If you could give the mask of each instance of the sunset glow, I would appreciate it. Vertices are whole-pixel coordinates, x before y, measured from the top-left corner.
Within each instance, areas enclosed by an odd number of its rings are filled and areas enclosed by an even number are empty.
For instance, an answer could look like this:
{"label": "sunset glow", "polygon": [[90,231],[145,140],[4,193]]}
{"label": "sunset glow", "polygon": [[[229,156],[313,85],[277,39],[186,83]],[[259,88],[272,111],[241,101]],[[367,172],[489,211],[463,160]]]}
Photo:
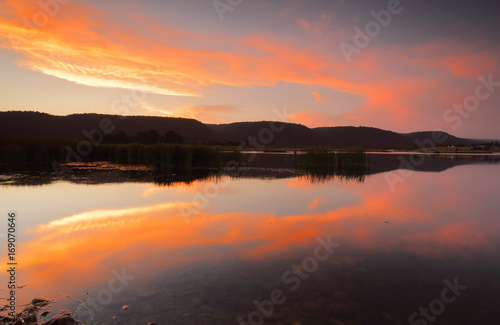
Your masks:
{"label": "sunset glow", "polygon": [[[452,191],[451,187],[462,189],[461,184],[473,182],[466,172],[456,169],[448,174],[455,178],[454,184],[445,184],[440,177],[423,174],[416,177],[413,188],[404,187],[397,191],[390,190],[383,175],[374,176],[365,184],[350,183],[340,184],[335,183],[311,184],[301,178],[294,178],[279,185],[279,189],[297,197],[311,194],[312,200],[306,200],[302,208],[298,202],[294,205],[295,212],[302,210],[306,212],[280,216],[263,207],[263,212],[247,211],[243,206],[236,211],[227,213],[217,212],[222,206],[212,213],[202,211],[187,222],[183,211],[194,203],[182,202],[162,203],[113,209],[92,210],[59,219],[28,229],[33,238],[22,245],[23,267],[27,283],[35,283],[46,292],[73,284],[73,277],[78,277],[80,285],[73,290],[104,281],[109,277],[109,270],[125,265],[144,275],[199,260],[217,261],[232,258],[255,261],[285,254],[293,247],[305,247],[318,237],[330,235],[340,242],[366,252],[395,250],[425,256],[439,256],[457,253],[457,249],[467,250],[480,247],[485,254],[495,254],[494,244],[498,227],[487,223],[487,219],[477,220],[468,219],[469,214],[476,210],[475,203],[468,201],[462,190]],[[318,209],[327,206],[333,191],[343,190],[360,198],[360,203],[336,208]],[[452,203],[439,197],[427,198],[429,186],[437,192],[448,192]],[[196,181],[193,186],[176,188],[189,194],[207,181]],[[494,196],[489,187],[484,187],[481,194],[486,202]],[[244,195],[239,189],[240,184],[233,184],[225,194],[238,193]],[[435,212],[445,208],[450,212],[449,218],[437,217]],[[149,189],[145,192],[162,197],[160,187],[155,193]],[[191,248],[195,249],[191,254],[182,253]],[[65,273],[74,275],[66,280]],[[427,230],[423,232],[414,231],[421,228]],[[161,254],[164,258],[156,259]]]}
{"label": "sunset glow", "polygon": [[[4,85],[0,110],[35,110],[61,115],[86,112],[114,113],[113,100],[132,91],[139,98],[126,114],[191,117],[210,123],[273,119],[272,108],[287,106],[289,120],[309,126],[366,125],[402,132],[440,128],[457,136],[481,138],[500,138],[497,128],[500,98],[494,87],[487,99],[458,129],[442,116],[446,111],[473,94],[479,77],[499,81],[499,43],[494,28],[486,28],[497,5],[492,3],[473,10],[449,0],[430,7],[430,1],[400,2],[400,13],[393,15],[389,23],[364,47],[346,56],[340,44],[356,44],[355,28],[363,29],[374,17],[372,13],[387,9],[387,1],[354,4],[340,1],[310,3],[302,0],[294,3],[246,1],[221,16],[209,1],[141,1],[49,1],[43,6],[36,0],[17,1],[5,0],[0,3],[0,63],[2,67],[0,82]],[[34,76],[38,81],[36,88],[22,86]],[[456,12],[470,14],[464,17]]]}

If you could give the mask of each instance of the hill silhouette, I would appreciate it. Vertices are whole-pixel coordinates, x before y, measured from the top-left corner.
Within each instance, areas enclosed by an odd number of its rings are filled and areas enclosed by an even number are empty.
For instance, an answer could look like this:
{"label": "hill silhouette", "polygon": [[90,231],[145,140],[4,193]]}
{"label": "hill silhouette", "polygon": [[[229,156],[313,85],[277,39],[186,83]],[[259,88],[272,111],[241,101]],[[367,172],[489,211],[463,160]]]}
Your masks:
{"label": "hill silhouette", "polygon": [[258,142],[258,146],[275,147],[302,147],[323,144],[324,140],[311,129],[305,126],[300,124],[263,121],[258,122],[241,122],[226,124],[208,125],[215,131],[225,138],[232,142],[240,143],[245,141],[252,142],[249,137],[253,138]]}
{"label": "hill silhouette", "polygon": [[[142,132],[146,133],[152,130],[162,135],[168,132],[179,134],[187,143],[201,143],[238,144],[244,142],[258,149],[263,148],[298,148],[316,145],[324,145],[336,147],[360,147],[374,149],[414,149],[417,144],[432,138],[432,132],[428,131],[403,134],[371,127],[332,127],[310,128],[300,124],[264,121],[256,122],[243,122],[224,124],[205,124],[195,119],[166,117],[138,116],[124,116],[104,114],[73,114],[65,116],[57,116],[44,113],[28,111],[9,111],[0,113],[0,137],[17,138],[53,138],[79,140],[85,138],[83,131],[88,131],[99,128],[101,121],[106,120],[109,128],[113,129],[112,135],[125,134],[130,137]],[[447,140],[438,145],[471,145],[484,142],[480,140],[458,138],[446,133]]]}
{"label": "hill silhouette", "polygon": [[14,111],[12,112],[0,112],[0,136],[19,138],[50,138],[81,139],[84,137],[82,131],[86,130],[88,131],[99,128],[100,122],[104,119],[109,119],[114,127],[113,133],[117,133],[121,131],[130,136],[134,135],[140,132],[147,132],[150,130],[155,130],[164,135],[167,131],[173,131],[181,136],[187,142],[223,141],[222,137],[209,127],[201,122],[194,119],[163,117],[137,116],[129,116],[125,117],[116,115],[98,114],[91,113],[87,114],[74,114],[66,116],[56,116],[44,113],[34,112],[24,112]]}

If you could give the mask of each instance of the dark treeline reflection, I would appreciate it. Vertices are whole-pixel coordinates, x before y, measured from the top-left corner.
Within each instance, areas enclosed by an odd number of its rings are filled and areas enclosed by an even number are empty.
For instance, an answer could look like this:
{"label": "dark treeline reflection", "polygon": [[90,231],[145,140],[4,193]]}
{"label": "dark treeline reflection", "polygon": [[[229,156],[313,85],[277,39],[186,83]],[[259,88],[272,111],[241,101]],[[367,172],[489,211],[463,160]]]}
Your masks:
{"label": "dark treeline reflection", "polygon": [[239,152],[228,147],[200,144],[162,143],[150,144],[146,143],[114,144],[91,143],[87,141],[82,141],[59,139],[12,139],[0,138],[0,164],[7,166],[16,166],[23,165],[40,166],[51,165],[54,170],[61,169],[60,164],[105,161],[128,165],[150,165],[160,169],[184,168],[199,167],[211,168],[223,166],[231,160],[239,161]]}
{"label": "dark treeline reflection", "polygon": [[1,168],[0,185],[29,186],[37,186],[46,185],[56,181],[64,180],[72,183],[93,184],[135,182],[152,183],[163,186],[174,186],[178,184],[189,184],[198,180],[206,180],[217,181],[223,177],[246,178],[262,178],[271,179],[290,178],[298,176],[306,177],[310,182],[322,182],[336,178],[345,181],[364,181],[366,174],[337,174],[332,171],[324,170],[311,172],[289,169],[280,170],[245,167],[209,169],[205,168],[177,169],[160,169],[142,166],[134,167],[103,163],[90,163],[86,164],[70,165],[71,171],[61,176],[47,169],[39,168],[16,167]]}
{"label": "dark treeline reflection", "polygon": [[441,172],[456,166],[474,164],[496,164],[500,162],[500,156],[470,156],[460,155],[454,156],[426,155],[419,165],[409,165],[401,162],[410,160],[408,154],[370,154],[363,163],[345,166],[341,168],[337,165],[301,166],[297,164],[297,158],[295,154],[273,153],[242,154],[237,160],[232,160],[215,168],[194,167],[188,168],[160,168],[154,165],[122,164],[117,164],[106,162],[95,162],[67,164],[68,171],[62,174],[55,172],[49,164],[35,165],[24,164],[0,165],[0,185],[22,185],[35,186],[49,184],[55,181],[64,180],[69,182],[87,184],[95,184],[129,182],[139,182],[152,183],[164,186],[174,186],[178,184],[189,184],[197,180],[215,180],[227,176],[239,178],[264,178],[271,179],[290,178],[300,176],[313,183],[323,182],[335,179],[345,182],[364,182],[369,175],[392,171],[400,169],[412,169],[416,171],[435,172]]}

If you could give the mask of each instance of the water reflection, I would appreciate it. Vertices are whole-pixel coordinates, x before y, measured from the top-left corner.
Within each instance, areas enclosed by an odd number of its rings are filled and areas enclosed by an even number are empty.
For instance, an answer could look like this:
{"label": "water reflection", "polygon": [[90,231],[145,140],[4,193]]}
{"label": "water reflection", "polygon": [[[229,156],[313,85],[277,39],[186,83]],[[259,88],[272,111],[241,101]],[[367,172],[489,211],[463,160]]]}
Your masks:
{"label": "water reflection", "polygon": [[[410,315],[439,296],[445,279],[452,281],[456,277],[469,288],[438,317],[441,324],[494,324],[499,289],[500,203],[497,198],[500,175],[498,165],[467,165],[448,169],[439,173],[415,173],[394,191],[388,185],[384,173],[373,174],[361,183],[332,179],[316,182],[307,177],[264,179],[221,177],[217,180],[225,184],[216,196],[209,196],[210,204],[187,220],[184,213],[198,203],[191,198],[215,183],[213,179],[196,180],[189,186],[142,187],[133,198],[129,191],[116,207],[95,208],[92,200],[80,212],[33,225],[26,231],[32,236],[19,247],[22,260],[20,280],[31,285],[19,291],[19,299],[29,300],[38,294],[61,299],[61,304],[74,310],[79,307],[73,300],[64,298],[58,290],[85,301],[82,295],[96,300],[119,271],[133,276],[119,293],[114,294],[108,303],[97,305],[94,318],[105,324],[113,324],[112,316],[118,316],[118,324],[146,324],[150,322],[181,324],[237,324],[238,316],[250,323],[247,317],[258,308],[254,304],[269,299],[274,289],[282,290],[287,300],[276,307],[266,322],[287,325],[299,320],[301,324],[406,324]],[[317,270],[309,273],[301,262],[314,254],[319,238],[326,240],[329,236],[341,246],[328,259],[318,262]],[[281,278],[289,269],[291,276],[300,279],[300,286],[295,290]],[[138,184],[122,183],[111,185],[110,190],[119,191]],[[129,311],[120,310],[124,304],[130,305]],[[62,191],[65,183],[54,183]],[[93,191],[94,184],[83,191]]]}
{"label": "water reflection", "polygon": [[[312,182],[321,182],[337,178],[342,181],[353,181],[362,182],[370,175],[403,169],[411,169],[417,171],[441,172],[447,169],[462,165],[481,164],[500,164],[500,155],[467,155],[463,154],[449,155],[423,154],[409,153],[370,153],[368,159],[369,165],[339,171],[334,168],[321,168],[301,170],[295,168],[297,158],[292,154],[261,153],[252,155],[253,159],[247,162],[245,167],[225,167],[216,169],[200,168],[194,168],[187,170],[158,170],[152,167],[137,165],[125,165],[106,162],[76,163],[68,164],[73,172],[60,175],[54,172],[50,166],[10,166],[0,165],[0,185],[16,186],[40,186],[63,180],[74,183],[87,184],[95,184],[129,182],[136,182],[153,183],[163,186],[176,186],[182,184],[190,184],[196,180],[208,180],[213,181],[225,176],[267,178],[273,179],[300,176],[304,176]],[[401,162],[412,160],[408,158],[414,155],[423,156],[422,163],[414,165]]]}

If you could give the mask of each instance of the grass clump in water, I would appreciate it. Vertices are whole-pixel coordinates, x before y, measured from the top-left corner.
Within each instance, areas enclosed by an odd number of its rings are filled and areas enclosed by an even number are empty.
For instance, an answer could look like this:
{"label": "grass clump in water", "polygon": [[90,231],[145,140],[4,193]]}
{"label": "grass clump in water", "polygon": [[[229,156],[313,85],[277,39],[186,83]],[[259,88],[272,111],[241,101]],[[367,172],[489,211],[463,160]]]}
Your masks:
{"label": "grass clump in water", "polygon": [[369,159],[364,149],[360,148],[353,148],[333,149],[325,147],[310,147],[301,152],[296,153],[296,167],[300,170],[305,172],[313,180],[327,179],[336,176],[348,179],[363,180],[367,172],[369,165]]}

